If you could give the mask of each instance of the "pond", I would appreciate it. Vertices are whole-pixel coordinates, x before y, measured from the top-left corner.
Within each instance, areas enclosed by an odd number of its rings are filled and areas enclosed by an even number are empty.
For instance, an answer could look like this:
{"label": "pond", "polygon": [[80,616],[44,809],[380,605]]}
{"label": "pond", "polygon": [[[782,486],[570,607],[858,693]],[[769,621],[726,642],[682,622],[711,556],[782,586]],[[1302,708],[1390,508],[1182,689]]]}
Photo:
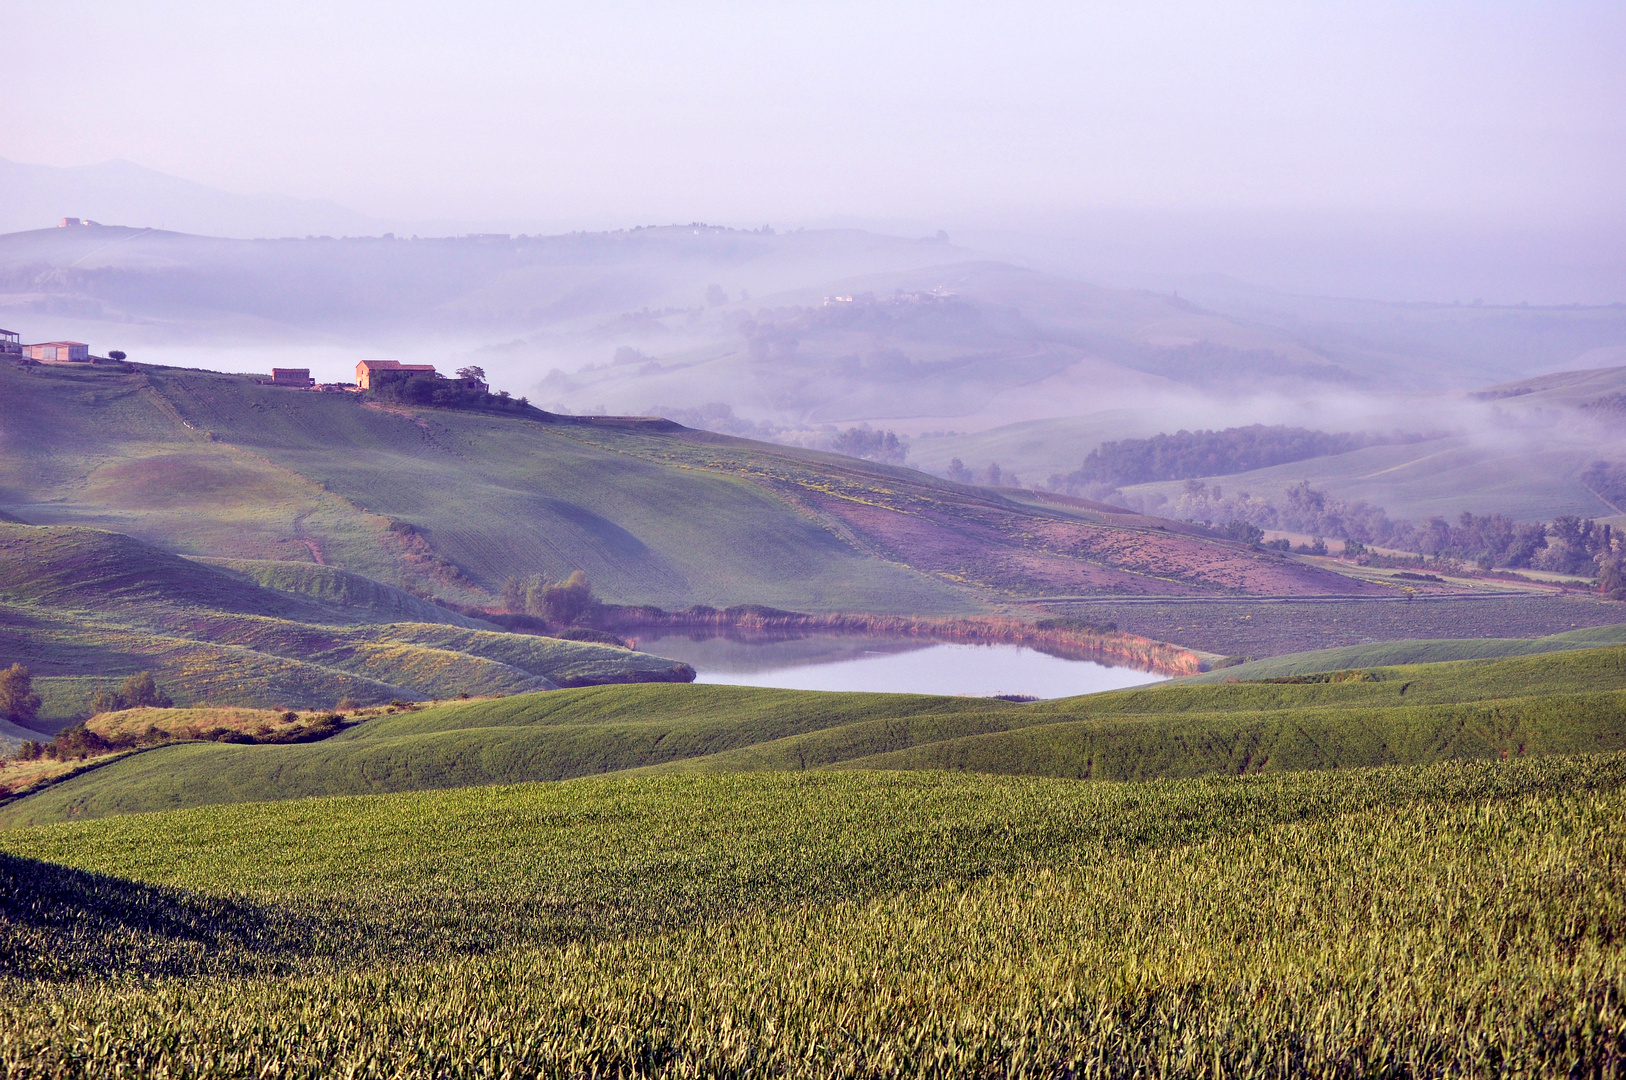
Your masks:
{"label": "pond", "polygon": [[1020,695],[1038,698],[1063,697],[1155,683],[1168,677],[1098,656],[1070,656],[1018,644],[950,642],[923,638],[841,634],[809,634],[798,636],[764,636],[659,630],[637,636],[637,649],[690,664],[698,674],[695,682],[809,690],[928,693],[971,696]]}

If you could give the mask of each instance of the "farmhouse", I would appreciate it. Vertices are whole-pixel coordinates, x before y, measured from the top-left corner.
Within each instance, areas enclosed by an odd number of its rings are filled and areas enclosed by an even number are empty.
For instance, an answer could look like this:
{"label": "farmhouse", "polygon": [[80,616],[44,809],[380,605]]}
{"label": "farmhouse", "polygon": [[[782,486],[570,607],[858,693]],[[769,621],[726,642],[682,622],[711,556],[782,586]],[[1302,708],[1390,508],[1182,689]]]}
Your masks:
{"label": "farmhouse", "polygon": [[311,377],[309,369],[279,368],[272,368],[272,378],[268,385],[301,388],[309,388],[315,384],[315,380]]}
{"label": "farmhouse", "polygon": [[48,363],[91,363],[88,344],[68,341],[23,345],[24,354],[32,359]]}
{"label": "farmhouse", "polygon": [[434,365],[403,364],[395,360],[362,360],[356,366],[356,381],[359,388],[365,390],[377,388],[390,381],[408,378],[414,375],[425,375],[436,377]]}
{"label": "farmhouse", "polygon": [[14,356],[19,357],[23,355],[23,347],[20,341],[20,335],[12,331],[0,329],[0,356]]}

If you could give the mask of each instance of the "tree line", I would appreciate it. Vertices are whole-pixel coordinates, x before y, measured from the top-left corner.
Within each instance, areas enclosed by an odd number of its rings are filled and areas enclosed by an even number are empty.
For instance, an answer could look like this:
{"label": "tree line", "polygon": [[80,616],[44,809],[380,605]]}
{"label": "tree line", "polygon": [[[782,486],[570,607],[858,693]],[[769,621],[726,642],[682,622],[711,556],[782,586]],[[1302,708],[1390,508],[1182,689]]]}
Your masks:
{"label": "tree line", "polygon": [[1548,522],[1520,521],[1504,514],[1462,512],[1454,523],[1436,515],[1420,523],[1390,519],[1383,509],[1361,500],[1340,500],[1302,481],[1274,499],[1243,492],[1228,496],[1221,486],[1191,479],[1177,499],[1130,497],[1119,500],[1142,512],[1210,525],[1235,539],[1257,543],[1267,528],[1345,540],[1357,550],[1373,545],[1440,559],[1452,559],[1488,568],[1533,569],[1586,576],[1597,575],[1601,583],[1614,580],[1626,551],[1626,534],[1607,523],[1572,515],[1561,515]]}
{"label": "tree line", "polygon": [[1107,441],[1089,453],[1078,471],[1053,478],[1053,485],[1075,494],[1091,485],[1105,484],[1115,486],[1239,473],[1399,441],[1400,436],[1382,436],[1369,433],[1332,433],[1282,425],[1255,425],[1217,430],[1180,431],[1144,438]]}

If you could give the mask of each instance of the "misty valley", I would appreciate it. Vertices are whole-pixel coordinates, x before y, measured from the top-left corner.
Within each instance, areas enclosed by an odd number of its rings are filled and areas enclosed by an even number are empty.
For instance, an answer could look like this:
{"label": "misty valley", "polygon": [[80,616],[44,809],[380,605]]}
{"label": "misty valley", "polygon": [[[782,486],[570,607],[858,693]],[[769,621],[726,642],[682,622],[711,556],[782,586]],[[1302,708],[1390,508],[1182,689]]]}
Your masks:
{"label": "misty valley", "polygon": [[0,1075],[26,1080],[120,1077],[255,1080],[1033,1078],[1037,1080],[1615,1080],[1626,1075],[1626,90],[1621,5],[738,5],[165,5],[9,4],[0,191]]}
{"label": "misty valley", "polygon": [[[1489,1061],[1488,1031],[1519,1031],[1495,1053],[1533,1062],[1615,1061],[1613,1014],[1578,1004],[1559,1024],[1543,1002],[1608,1002],[1626,977],[1614,935],[1626,732],[1626,463],[1620,309],[1300,304],[1274,323],[1198,295],[1104,288],[966,253],[943,238],[678,227],[556,237],[233,241],[86,224],[0,236],[0,313],[24,328],[0,346],[0,822],[9,1072],[238,1074],[207,1055],[304,1076],[365,1055],[427,1077],[469,1027],[530,1015],[524,1039],[454,1057],[538,1073],[726,1072],[740,1052],[844,1075],[908,1071],[887,994],[955,1071],[1024,1072],[988,1061],[1131,1061],[1171,1053],[1170,1015],[1224,1061],[1291,1050],[1354,1076],[1426,1055]],[[1480,954],[1483,926],[1439,906],[1438,877],[1507,923],[1493,963]],[[357,1010],[315,1022],[323,1042],[290,1049],[302,993]],[[877,939],[897,950],[854,997],[837,988]],[[441,1011],[401,1007],[450,982],[489,996]],[[54,1016],[119,1033],[90,1054],[72,1048]],[[1170,944],[1216,934],[1252,947],[1173,959]],[[1469,1000],[1476,1023],[1448,1027],[1415,1010]],[[1350,896],[1335,863],[1381,889],[1393,911]],[[977,943],[976,958],[901,930],[922,925]],[[746,961],[718,945],[745,934],[761,983],[735,983]],[[1192,913],[1179,933],[1145,922],[1153,910]],[[1005,1034],[966,1040],[963,1024],[996,1017]],[[1288,935],[1236,929],[1255,914],[1289,927]],[[1110,972],[1148,971],[1132,998]],[[1018,924],[1033,952],[1000,952]],[[1326,978],[1348,1004],[1325,1012]]]}

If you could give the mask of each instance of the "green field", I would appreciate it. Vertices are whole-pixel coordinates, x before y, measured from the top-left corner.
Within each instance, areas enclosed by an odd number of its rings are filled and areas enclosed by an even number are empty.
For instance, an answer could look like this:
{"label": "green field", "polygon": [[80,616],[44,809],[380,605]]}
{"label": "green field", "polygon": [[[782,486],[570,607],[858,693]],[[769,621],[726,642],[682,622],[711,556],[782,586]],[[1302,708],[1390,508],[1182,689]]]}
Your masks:
{"label": "green field", "polygon": [[917,615],[979,614],[1032,595],[1331,595],[1384,590],[1309,563],[1220,541],[1191,526],[1088,508],[1056,509],[891,466],[684,429],[671,424],[378,406],[344,393],[309,393],[259,386],[242,377],[163,368],[89,371],[0,367],[0,396],[16,405],[17,420],[0,452],[0,509],[35,524],[93,526],[119,532],[181,556],[330,565],[416,595],[489,608],[510,576],[538,573],[557,579],[581,569],[604,600],[674,608],[758,604],[801,611]]}
{"label": "green field", "polygon": [[926,769],[1116,780],[1310,770],[1626,750],[1626,648],[1602,648],[1523,658],[1368,669],[1353,681],[1158,686],[1028,704],[917,695],[843,694],[704,685],[605,686],[454,704],[370,719],[322,742],[280,746],[180,743],[131,754],[0,808],[0,827],[214,804],[562,779],[631,770],[717,772],[840,769]]}
{"label": "green field", "polygon": [[1574,630],[1619,626],[1626,617],[1626,606],[1589,594],[1502,590],[1493,584],[1479,596],[1415,597],[1405,602],[1336,601],[1332,602],[1281,600],[1254,602],[1241,599],[1219,603],[1160,601],[1127,603],[1106,598],[1077,603],[1046,604],[1049,613],[1097,623],[1114,623],[1122,631],[1224,656],[1260,658],[1342,647],[1376,645],[1405,640],[1542,638]]}
{"label": "green field", "polygon": [[[963,591],[857,549],[833,530],[747,479],[699,468],[666,466],[631,434],[599,445],[575,429],[480,413],[428,410],[424,416],[360,407],[350,395],[295,393],[256,386],[240,377],[150,368],[135,376],[54,369],[32,375],[0,368],[0,394],[18,407],[6,417],[9,439],[0,455],[0,503],[30,522],[96,525],[184,554],[240,559],[326,562],[382,582],[466,600],[488,600],[510,574],[538,572],[559,577],[581,568],[606,598],[676,606],[749,602],[828,609],[945,613],[976,609]],[[390,531],[391,522],[409,523],[413,532]]]}
{"label": "green field", "polygon": [[1182,678],[1181,682],[1204,683],[1253,680],[1370,667],[1475,659],[1503,658],[1590,648],[1612,644],[1626,644],[1626,625],[1607,625],[1563,632],[1536,638],[1452,638],[1401,640],[1277,655]]}
{"label": "green field", "polygon": [[1620,866],[1626,858],[1626,756],[1609,756],[1119,785],[933,774],[766,775],[605,780],[211,808],[32,829],[0,835],[6,914],[0,1056],[9,1075],[226,1077],[591,1075],[1008,1076],[1614,1075],[1626,1058]]}

